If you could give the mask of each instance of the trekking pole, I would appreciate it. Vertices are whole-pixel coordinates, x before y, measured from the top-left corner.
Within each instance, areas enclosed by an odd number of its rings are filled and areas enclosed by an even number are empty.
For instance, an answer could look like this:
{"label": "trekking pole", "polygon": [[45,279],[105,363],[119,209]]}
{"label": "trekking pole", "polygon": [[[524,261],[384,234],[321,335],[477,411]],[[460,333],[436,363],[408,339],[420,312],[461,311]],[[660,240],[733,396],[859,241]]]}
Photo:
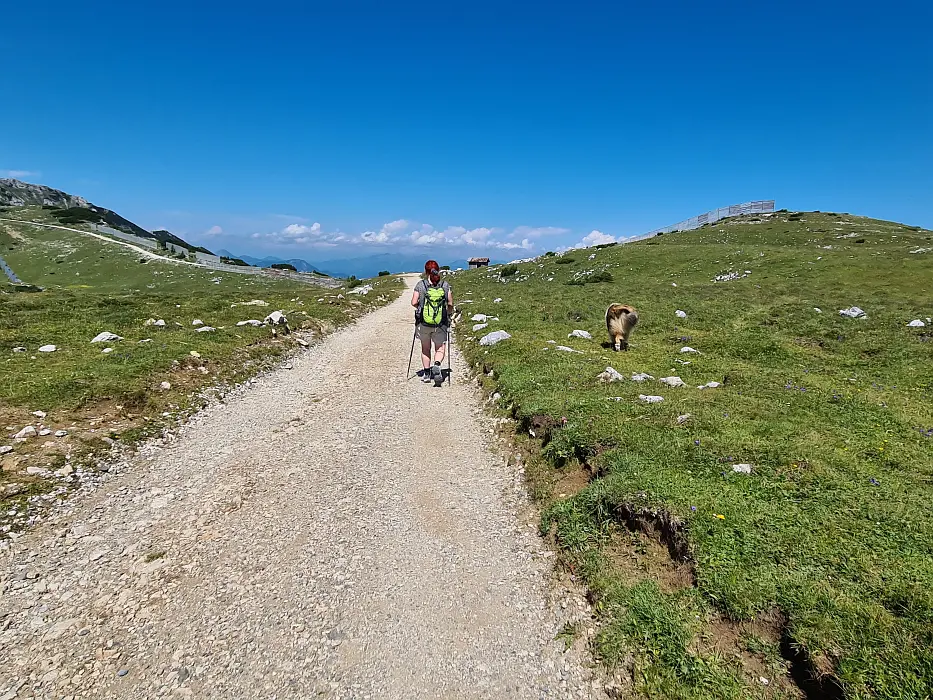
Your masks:
{"label": "trekking pole", "polygon": [[406,381],[410,380],[410,369],[412,361],[415,342],[416,337],[417,333],[417,323],[415,329],[413,333],[412,343],[409,360],[408,367],[406,371]]}
{"label": "trekking pole", "polygon": [[447,350],[448,372],[447,376],[448,384],[450,385],[452,381],[451,376],[452,375],[451,368],[451,362],[452,346],[450,340],[450,326],[448,326],[447,331]]}

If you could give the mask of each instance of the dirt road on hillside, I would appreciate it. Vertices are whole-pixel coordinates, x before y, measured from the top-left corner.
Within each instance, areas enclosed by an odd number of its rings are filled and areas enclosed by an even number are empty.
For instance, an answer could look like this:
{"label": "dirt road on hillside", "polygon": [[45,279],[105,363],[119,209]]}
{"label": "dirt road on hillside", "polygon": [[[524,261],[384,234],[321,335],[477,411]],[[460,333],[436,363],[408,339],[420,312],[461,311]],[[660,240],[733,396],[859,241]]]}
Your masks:
{"label": "dirt road on hillside", "polygon": [[527,513],[519,475],[490,450],[491,430],[455,353],[453,385],[438,388],[403,379],[412,330],[408,292],[399,300],[333,336],[224,404],[203,411],[167,445],[145,447],[129,466],[91,495],[81,495],[33,533],[19,539],[0,561],[0,700],[19,698],[538,698],[601,697],[581,655],[554,639],[567,620],[588,619],[578,597],[549,589],[551,561]]}

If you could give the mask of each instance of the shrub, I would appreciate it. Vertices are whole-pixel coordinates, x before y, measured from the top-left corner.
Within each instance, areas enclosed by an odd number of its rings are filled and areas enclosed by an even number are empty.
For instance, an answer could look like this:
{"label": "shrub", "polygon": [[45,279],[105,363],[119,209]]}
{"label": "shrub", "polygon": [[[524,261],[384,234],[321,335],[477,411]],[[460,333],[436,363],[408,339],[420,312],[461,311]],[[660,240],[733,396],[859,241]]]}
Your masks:
{"label": "shrub", "polygon": [[378,276],[387,276],[391,274],[388,270],[385,270],[378,272]]}
{"label": "shrub", "polygon": [[444,270],[448,271],[451,269],[449,265],[444,265],[440,267],[440,270]]}
{"label": "shrub", "polygon": [[558,264],[571,264],[577,261],[572,257],[564,256],[559,258],[556,262]]}
{"label": "shrub", "polygon": [[503,278],[508,277],[515,275],[518,271],[518,266],[510,264],[502,267],[499,271],[499,276]]}
{"label": "shrub", "polygon": [[359,286],[363,284],[363,281],[359,279],[356,276],[352,275],[346,280],[346,285],[348,289],[352,289]]}
{"label": "shrub", "polygon": [[222,263],[231,265],[242,266],[249,266],[249,264],[242,260],[243,259],[226,257],[223,256],[220,258]]}
{"label": "shrub", "polygon": [[553,251],[547,251],[544,255],[544,257],[553,257],[557,254]]}
{"label": "shrub", "polygon": [[596,249],[604,249],[612,247],[618,245],[618,242],[609,242],[611,243],[598,244],[593,247]]}
{"label": "shrub", "polygon": [[281,270],[285,270],[297,272],[297,268],[293,265],[289,263],[275,263],[270,266],[273,269]]}

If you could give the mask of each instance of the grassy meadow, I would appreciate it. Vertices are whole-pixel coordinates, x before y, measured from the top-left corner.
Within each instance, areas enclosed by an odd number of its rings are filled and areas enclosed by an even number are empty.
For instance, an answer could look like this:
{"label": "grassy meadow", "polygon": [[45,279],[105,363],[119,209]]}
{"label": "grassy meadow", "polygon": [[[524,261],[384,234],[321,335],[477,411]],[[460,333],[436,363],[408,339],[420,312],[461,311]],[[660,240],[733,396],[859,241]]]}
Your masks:
{"label": "grassy meadow", "polygon": [[[933,232],[845,214],[780,212],[770,217],[741,217],[636,243],[543,256],[532,262],[459,273],[451,280],[466,319],[476,312],[500,317],[475,333],[467,322],[457,328],[461,347],[520,427],[516,444],[526,452],[526,472],[544,508],[541,528],[555,538],[566,569],[587,585],[600,621],[593,649],[638,696],[657,698],[930,698],[933,681],[933,325]],[[641,315],[625,354],[607,349],[604,313],[609,302],[632,303]],[[500,328],[512,338],[486,348],[477,339]],[[610,365],[626,379],[602,384],[597,376]],[[854,305],[864,309],[867,319],[845,318],[838,312]],[[670,387],[657,380],[679,376],[687,386]],[[589,331],[594,339],[567,338],[574,329]],[[632,373],[648,373],[654,380],[632,382]],[[646,403],[639,395],[662,395],[661,403]],[[714,380],[720,388],[697,389]]]}
{"label": "grassy meadow", "polygon": [[[101,437],[130,440],[159,429],[164,417],[190,406],[200,388],[242,380],[298,349],[298,337],[309,343],[396,297],[403,285],[393,276],[371,280],[375,290],[364,296],[349,294],[346,287],[332,289],[285,279],[221,272],[166,261],[146,259],[129,248],[76,233],[0,221],[0,253],[24,283],[45,288],[40,292],[0,291],[0,424],[7,432],[0,444],[13,444],[9,438],[24,425],[40,423],[31,413],[38,410],[49,414],[41,422],[50,429],[68,429],[67,439],[35,438],[14,445],[14,452],[2,457],[2,479],[22,479],[26,466],[60,466],[64,455],[99,445]],[[240,320],[261,319],[274,310],[284,310],[295,333],[274,338],[269,327],[236,326]],[[49,213],[38,206],[0,210],[0,217],[45,220]],[[105,330],[125,338],[120,342],[91,344],[91,339]],[[216,329],[212,332],[198,332],[192,322],[197,319]],[[54,353],[37,352],[46,343],[58,346]],[[148,319],[164,320],[164,327],[146,326]],[[265,305],[242,305],[257,299]]]}

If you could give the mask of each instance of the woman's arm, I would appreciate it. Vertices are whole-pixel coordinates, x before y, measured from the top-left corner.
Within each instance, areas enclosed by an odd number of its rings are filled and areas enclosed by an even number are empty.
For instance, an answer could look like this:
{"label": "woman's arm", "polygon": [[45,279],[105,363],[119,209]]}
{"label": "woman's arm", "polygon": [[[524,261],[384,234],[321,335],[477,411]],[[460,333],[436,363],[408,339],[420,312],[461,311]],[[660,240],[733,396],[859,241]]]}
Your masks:
{"label": "woman's arm", "polygon": [[417,307],[419,302],[420,295],[418,291],[414,291],[413,294],[411,301],[411,305],[414,307]]}
{"label": "woman's arm", "polygon": [[452,314],[454,307],[452,292],[452,288],[448,287],[447,300],[448,308],[448,312]]}

